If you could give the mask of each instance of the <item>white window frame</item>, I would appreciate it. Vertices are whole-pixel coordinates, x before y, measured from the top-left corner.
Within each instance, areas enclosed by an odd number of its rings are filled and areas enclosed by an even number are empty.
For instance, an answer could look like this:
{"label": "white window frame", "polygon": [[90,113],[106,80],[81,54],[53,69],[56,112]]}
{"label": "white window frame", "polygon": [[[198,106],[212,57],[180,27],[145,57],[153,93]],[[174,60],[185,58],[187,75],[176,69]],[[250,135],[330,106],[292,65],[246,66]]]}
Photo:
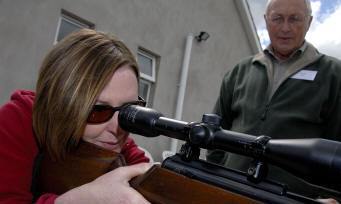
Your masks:
{"label": "white window frame", "polygon": [[64,20],[80,28],[90,28],[90,29],[94,28],[94,24],[90,23],[85,23],[88,21],[84,20],[83,19],[84,23],[80,20],[82,18],[76,17],[72,17],[76,15],[74,15],[62,9],[61,14],[61,15],[58,20],[57,30],[55,35],[54,44],[58,43],[58,36],[60,31],[62,20]]}
{"label": "white window frame", "polygon": [[155,83],[156,79],[156,70],[155,72],[156,66],[156,57],[152,55],[141,49],[138,49],[138,55],[141,55],[147,58],[151,59],[152,63],[152,72],[151,76],[140,71],[140,76],[144,79],[153,83]]}
{"label": "white window frame", "polygon": [[147,90],[147,94],[144,99],[148,102],[150,97],[151,88],[152,84],[152,82],[144,79],[142,78],[139,83],[142,83],[147,85],[148,86]]}

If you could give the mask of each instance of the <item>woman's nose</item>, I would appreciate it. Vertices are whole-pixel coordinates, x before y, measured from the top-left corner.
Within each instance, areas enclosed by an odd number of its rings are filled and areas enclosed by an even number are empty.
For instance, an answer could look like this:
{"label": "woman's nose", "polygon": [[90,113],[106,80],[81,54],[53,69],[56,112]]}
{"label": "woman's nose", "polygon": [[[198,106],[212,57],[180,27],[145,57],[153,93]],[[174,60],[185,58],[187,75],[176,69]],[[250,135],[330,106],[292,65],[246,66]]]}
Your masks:
{"label": "woman's nose", "polygon": [[116,134],[118,133],[119,126],[118,121],[118,111],[116,111],[113,116],[108,122],[108,127],[110,130],[111,131]]}

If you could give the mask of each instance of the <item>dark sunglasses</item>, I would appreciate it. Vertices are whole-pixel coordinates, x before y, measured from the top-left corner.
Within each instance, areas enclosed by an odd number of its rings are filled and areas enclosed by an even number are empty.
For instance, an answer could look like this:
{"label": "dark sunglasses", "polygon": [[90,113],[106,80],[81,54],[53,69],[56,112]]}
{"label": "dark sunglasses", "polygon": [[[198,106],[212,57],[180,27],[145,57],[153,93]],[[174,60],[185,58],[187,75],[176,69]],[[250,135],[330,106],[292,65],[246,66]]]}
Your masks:
{"label": "dark sunglasses", "polygon": [[143,108],[146,104],[146,101],[141,97],[139,96],[137,101],[128,102],[118,107],[113,107],[109,105],[94,105],[87,119],[87,123],[92,124],[97,124],[106,122],[110,120],[113,116],[116,111],[120,111],[122,108],[128,105],[136,105],[143,106]]}

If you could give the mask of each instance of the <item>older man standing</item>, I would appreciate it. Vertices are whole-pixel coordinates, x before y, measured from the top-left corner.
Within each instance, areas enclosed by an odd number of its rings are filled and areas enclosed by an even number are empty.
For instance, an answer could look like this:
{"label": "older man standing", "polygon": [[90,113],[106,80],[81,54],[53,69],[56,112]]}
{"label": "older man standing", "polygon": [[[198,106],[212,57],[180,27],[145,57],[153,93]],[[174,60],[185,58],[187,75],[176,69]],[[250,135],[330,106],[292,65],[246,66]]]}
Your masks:
{"label": "older man standing", "polygon": [[[267,135],[274,139],[295,138],[323,138],[341,141],[341,61],[320,53],[316,48],[304,39],[312,21],[310,0],[270,0],[264,16],[271,43],[263,52],[244,60],[228,71],[223,80],[220,93],[214,111],[223,118],[222,128],[254,135]],[[303,182],[292,175],[276,167],[270,167],[269,178],[288,184],[290,191],[313,197],[321,195],[328,197],[328,193],[324,195],[321,191]],[[241,170],[246,172],[250,159],[233,154],[228,155],[221,151],[216,150],[208,153],[207,160]]]}

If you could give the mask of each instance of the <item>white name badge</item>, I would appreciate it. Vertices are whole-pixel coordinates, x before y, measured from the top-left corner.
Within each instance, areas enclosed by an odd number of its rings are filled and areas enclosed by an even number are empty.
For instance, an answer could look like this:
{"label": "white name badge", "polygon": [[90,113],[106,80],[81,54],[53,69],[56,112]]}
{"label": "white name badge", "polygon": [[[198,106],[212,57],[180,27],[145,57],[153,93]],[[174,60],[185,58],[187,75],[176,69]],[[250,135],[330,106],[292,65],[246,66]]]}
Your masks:
{"label": "white name badge", "polygon": [[318,71],[306,70],[302,70],[300,71],[291,77],[293,79],[305,80],[312,81],[315,79],[317,72]]}

